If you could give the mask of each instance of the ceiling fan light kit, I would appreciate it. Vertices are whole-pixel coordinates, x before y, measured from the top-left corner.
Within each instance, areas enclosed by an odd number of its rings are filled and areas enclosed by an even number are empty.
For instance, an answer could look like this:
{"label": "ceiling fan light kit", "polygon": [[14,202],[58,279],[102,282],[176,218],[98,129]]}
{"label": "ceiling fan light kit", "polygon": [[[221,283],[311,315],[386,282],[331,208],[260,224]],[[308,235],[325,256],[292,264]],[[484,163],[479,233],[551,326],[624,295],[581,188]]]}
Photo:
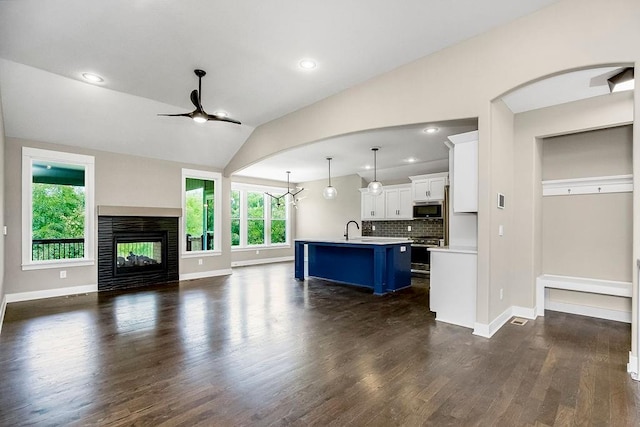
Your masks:
{"label": "ceiling fan light kit", "polygon": [[383,192],[383,187],[381,183],[377,179],[377,152],[379,149],[379,147],[374,147],[371,149],[374,153],[374,180],[368,184],[368,193],[377,196],[381,195]]}
{"label": "ceiling fan light kit", "polygon": [[209,121],[219,121],[228,122],[240,125],[240,121],[230,118],[225,114],[207,114],[203,108],[201,102],[201,93],[202,95],[201,82],[202,79],[206,74],[205,70],[197,69],[193,71],[199,79],[198,88],[193,90],[190,95],[191,101],[196,108],[195,110],[189,113],[173,114],[158,114],[159,116],[188,117],[198,123],[203,123]]}

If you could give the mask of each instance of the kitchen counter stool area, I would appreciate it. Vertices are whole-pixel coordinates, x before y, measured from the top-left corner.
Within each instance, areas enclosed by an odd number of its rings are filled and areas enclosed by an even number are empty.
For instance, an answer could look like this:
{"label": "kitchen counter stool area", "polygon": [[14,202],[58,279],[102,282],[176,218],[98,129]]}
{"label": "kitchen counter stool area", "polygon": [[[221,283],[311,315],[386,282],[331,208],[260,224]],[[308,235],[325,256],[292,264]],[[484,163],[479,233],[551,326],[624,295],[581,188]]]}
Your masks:
{"label": "kitchen counter stool area", "polygon": [[305,279],[305,264],[307,264],[307,275],[356,286],[371,288],[376,295],[381,295],[411,286],[411,241],[402,239],[362,238],[350,240],[295,240],[295,278],[301,280]]}

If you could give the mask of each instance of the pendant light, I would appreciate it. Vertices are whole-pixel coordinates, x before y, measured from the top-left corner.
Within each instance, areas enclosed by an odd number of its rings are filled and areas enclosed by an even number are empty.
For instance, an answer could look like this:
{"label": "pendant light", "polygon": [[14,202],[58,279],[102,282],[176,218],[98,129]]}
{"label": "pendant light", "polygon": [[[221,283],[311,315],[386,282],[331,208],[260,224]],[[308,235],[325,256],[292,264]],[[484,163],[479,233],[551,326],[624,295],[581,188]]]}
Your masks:
{"label": "pendant light", "polygon": [[337,195],[337,189],[331,185],[331,162],[332,158],[331,157],[327,157],[329,173],[328,174],[329,185],[323,189],[323,197],[328,200],[336,199]]}
{"label": "pendant light", "polygon": [[368,192],[373,195],[377,196],[381,195],[383,191],[383,187],[381,183],[377,179],[377,151],[379,150],[378,146],[371,149],[374,153],[374,180],[368,184]]}

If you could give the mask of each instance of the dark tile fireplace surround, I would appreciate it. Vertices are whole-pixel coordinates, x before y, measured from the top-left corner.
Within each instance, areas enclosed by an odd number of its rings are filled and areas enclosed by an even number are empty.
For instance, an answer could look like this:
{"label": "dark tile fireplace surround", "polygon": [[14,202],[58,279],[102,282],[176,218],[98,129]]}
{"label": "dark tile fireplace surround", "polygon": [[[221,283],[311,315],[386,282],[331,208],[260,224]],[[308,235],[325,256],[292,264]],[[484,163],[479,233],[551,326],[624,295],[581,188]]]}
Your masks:
{"label": "dark tile fireplace surround", "polygon": [[[179,258],[178,239],[179,215],[175,216],[175,210],[151,209],[143,209],[99,207],[98,218],[98,291],[119,290],[129,289],[178,281],[179,277],[178,256]],[[163,216],[146,216],[145,213],[159,213]],[[123,212],[127,215],[115,215]]]}

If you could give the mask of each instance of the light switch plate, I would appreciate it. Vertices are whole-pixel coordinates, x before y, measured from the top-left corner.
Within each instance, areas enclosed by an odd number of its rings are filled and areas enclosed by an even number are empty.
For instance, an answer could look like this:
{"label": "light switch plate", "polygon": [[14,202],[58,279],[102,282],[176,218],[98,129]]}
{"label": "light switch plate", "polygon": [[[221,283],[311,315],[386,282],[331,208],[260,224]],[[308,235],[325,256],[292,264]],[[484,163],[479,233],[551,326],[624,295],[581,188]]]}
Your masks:
{"label": "light switch plate", "polygon": [[499,231],[498,229],[499,236],[503,236],[504,234],[504,229],[503,225],[499,225]]}

